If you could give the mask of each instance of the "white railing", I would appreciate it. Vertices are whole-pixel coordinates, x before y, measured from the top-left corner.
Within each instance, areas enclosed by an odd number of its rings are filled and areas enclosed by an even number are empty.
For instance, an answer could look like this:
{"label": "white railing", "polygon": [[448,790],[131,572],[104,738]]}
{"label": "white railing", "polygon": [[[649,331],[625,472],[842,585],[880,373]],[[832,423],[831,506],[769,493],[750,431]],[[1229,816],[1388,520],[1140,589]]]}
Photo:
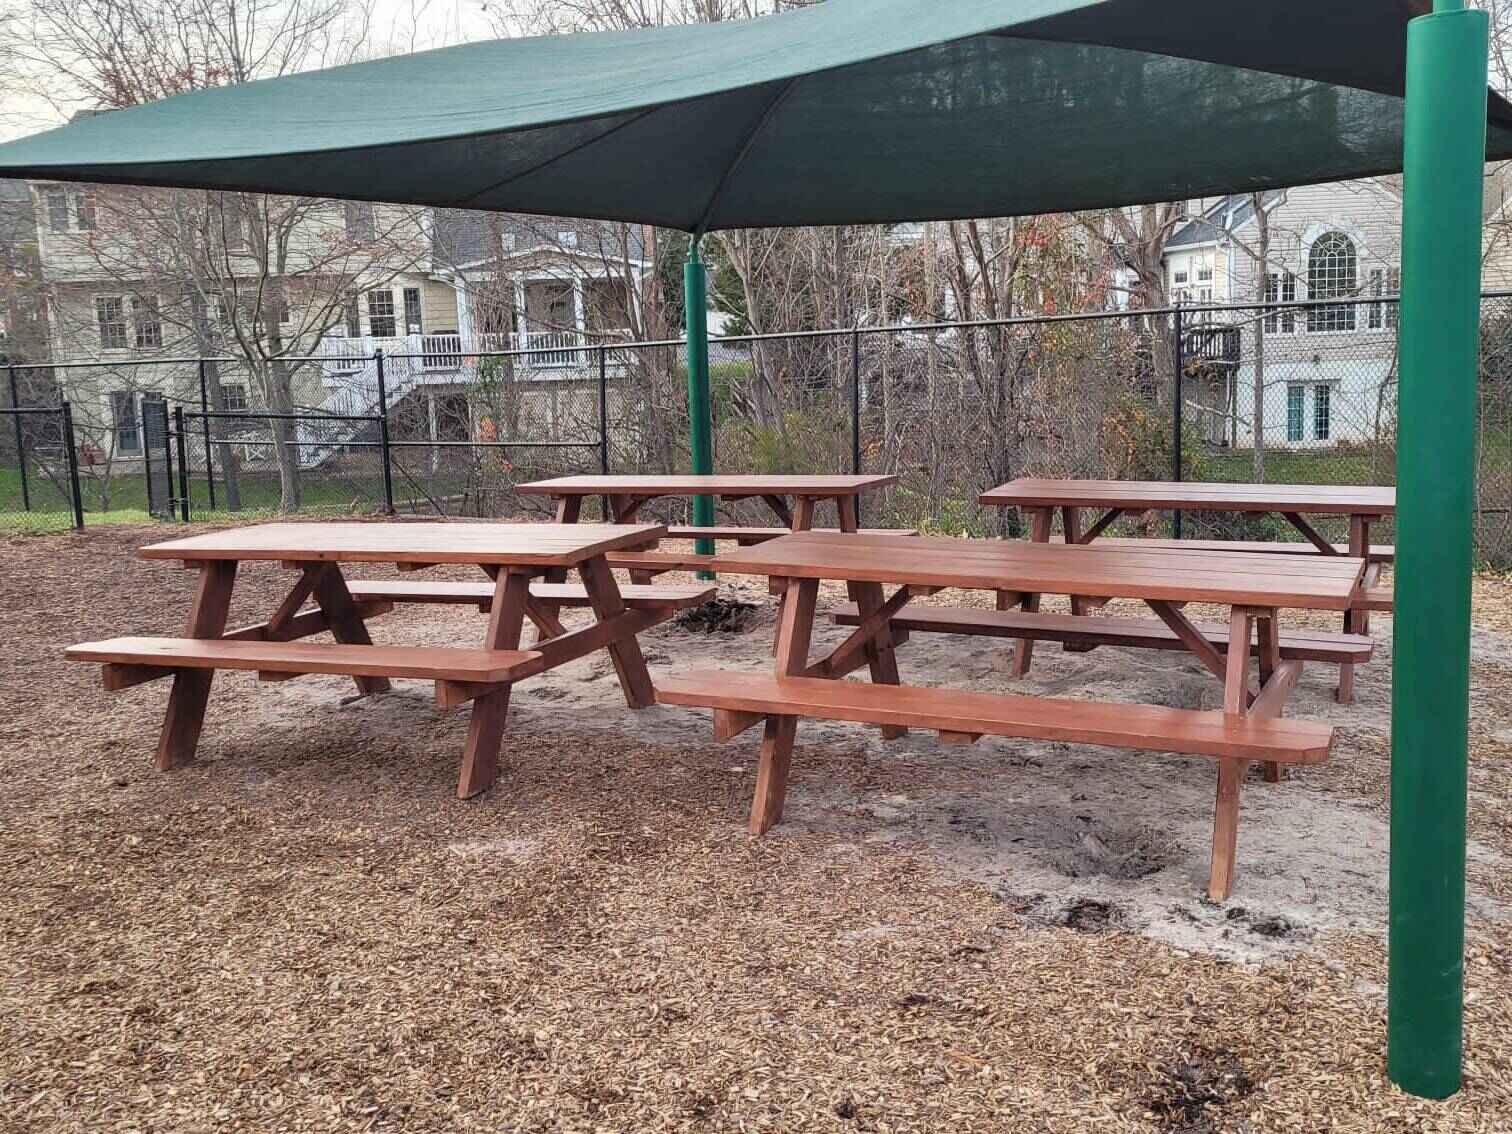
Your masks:
{"label": "white railing", "polygon": [[[455,333],[411,335],[391,338],[328,336],[320,340],[316,352],[325,375],[344,378],[363,370],[380,348],[388,356],[415,356],[407,359],[395,358],[396,365],[407,365],[428,373],[454,372],[469,367],[479,353],[516,351],[515,368],[530,370],[555,370],[587,366],[591,348],[603,340],[597,333],[592,342],[583,331],[538,331],[519,333],[487,333],[465,336]],[[629,339],[627,332],[610,333],[608,337]]]}

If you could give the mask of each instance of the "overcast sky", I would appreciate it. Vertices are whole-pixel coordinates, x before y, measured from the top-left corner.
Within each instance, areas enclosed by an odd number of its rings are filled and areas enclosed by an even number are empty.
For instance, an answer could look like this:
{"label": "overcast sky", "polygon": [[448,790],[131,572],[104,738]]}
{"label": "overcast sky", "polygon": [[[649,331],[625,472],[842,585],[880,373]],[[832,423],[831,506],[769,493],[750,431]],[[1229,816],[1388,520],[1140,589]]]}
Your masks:
{"label": "overcast sky", "polygon": [[[493,33],[486,15],[486,0],[371,0],[372,20],[372,42],[375,54],[399,54],[491,37]],[[45,100],[12,82],[5,85],[0,113],[0,142],[64,124],[60,114]]]}

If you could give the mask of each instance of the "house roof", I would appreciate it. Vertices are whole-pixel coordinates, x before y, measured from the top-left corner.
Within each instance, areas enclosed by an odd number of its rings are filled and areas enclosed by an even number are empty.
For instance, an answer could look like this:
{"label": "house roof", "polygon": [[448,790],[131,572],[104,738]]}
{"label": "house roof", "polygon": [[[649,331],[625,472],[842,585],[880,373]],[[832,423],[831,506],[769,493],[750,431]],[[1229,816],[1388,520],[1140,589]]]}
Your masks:
{"label": "house roof", "polygon": [[[1175,251],[1184,246],[1194,246],[1212,242],[1227,234],[1237,231],[1252,220],[1254,215],[1252,194],[1225,195],[1197,216],[1175,230],[1165,247],[1167,251]],[[1283,190],[1273,190],[1266,193],[1265,201],[1268,208],[1283,195]]]}
{"label": "house roof", "polygon": [[[641,226],[589,220],[504,213],[485,213],[469,210],[435,209],[433,265],[442,270],[488,261],[501,254],[516,255],[534,249],[547,249],[616,262],[626,256],[637,261],[643,257],[644,249]],[[507,247],[509,237],[513,237],[513,248]],[[564,241],[563,233],[574,234]],[[575,250],[569,246],[572,240],[576,242]]]}

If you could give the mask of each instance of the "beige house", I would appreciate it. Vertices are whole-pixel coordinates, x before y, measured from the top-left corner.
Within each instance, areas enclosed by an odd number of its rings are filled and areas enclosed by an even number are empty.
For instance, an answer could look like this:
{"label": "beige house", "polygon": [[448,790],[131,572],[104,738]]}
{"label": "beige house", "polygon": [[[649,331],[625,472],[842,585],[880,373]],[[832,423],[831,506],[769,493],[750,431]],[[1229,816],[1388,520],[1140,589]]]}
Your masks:
{"label": "beige house", "polygon": [[[1252,448],[1257,428],[1263,430],[1266,447],[1317,448],[1372,441],[1394,429],[1397,307],[1393,301],[1400,281],[1401,194],[1399,178],[1378,178],[1273,191],[1263,197],[1270,245],[1263,267],[1259,259],[1259,225],[1250,194],[1194,203],[1189,219],[1176,230],[1165,249],[1166,284],[1172,301],[1192,306],[1183,323],[1195,332],[1186,343],[1206,364],[1202,370],[1211,387],[1188,392],[1212,441]],[[1507,184],[1500,171],[1487,173],[1484,276],[1487,289],[1512,284],[1512,250],[1504,218]],[[1288,310],[1202,312],[1205,304],[1243,303],[1263,299],[1272,302],[1338,298],[1339,304]],[[1255,414],[1256,329],[1263,329],[1262,414]]]}

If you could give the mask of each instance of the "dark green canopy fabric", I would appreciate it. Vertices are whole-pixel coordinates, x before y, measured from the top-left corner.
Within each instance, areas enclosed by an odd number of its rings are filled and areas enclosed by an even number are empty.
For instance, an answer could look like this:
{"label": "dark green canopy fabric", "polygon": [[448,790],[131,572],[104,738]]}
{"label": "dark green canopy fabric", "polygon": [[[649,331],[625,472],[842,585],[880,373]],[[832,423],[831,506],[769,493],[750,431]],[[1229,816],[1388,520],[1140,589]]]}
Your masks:
{"label": "dark green canopy fabric", "polygon": [[[1024,214],[1193,197],[1399,171],[1406,20],[1428,7],[1420,0],[950,0],[828,0],[812,8],[747,22],[487,42],[185,95],[84,120],[0,147],[0,176],[233,189],[641,221],[694,231],[753,226],[875,222]],[[1490,95],[1489,155],[1512,157],[1512,107]]]}

